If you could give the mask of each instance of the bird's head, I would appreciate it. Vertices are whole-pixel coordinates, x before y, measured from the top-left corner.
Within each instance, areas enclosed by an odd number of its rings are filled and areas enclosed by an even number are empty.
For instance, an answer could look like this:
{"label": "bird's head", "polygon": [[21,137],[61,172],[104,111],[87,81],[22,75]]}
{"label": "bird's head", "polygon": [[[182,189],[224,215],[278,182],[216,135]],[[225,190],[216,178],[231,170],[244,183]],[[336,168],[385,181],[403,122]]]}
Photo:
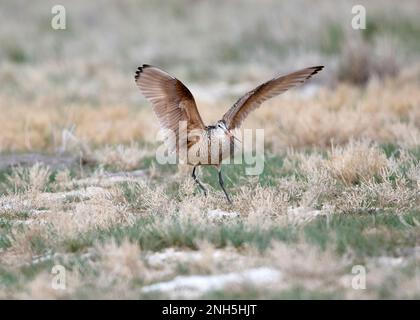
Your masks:
{"label": "bird's head", "polygon": [[227,127],[226,122],[224,120],[220,120],[216,123],[215,127],[219,130],[220,130],[224,133],[230,138],[234,138],[239,141]]}
{"label": "bird's head", "polygon": [[229,136],[231,136],[231,134],[227,128],[226,124],[223,120],[219,120],[215,125],[215,127],[217,130],[222,132]]}

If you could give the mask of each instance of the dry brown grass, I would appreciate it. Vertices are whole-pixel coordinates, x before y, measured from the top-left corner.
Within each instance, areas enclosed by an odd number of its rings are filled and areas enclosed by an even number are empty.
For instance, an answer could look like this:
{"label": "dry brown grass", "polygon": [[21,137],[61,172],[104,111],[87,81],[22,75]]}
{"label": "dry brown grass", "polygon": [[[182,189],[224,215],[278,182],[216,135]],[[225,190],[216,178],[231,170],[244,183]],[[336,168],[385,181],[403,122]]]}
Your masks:
{"label": "dry brown grass", "polygon": [[[418,205],[418,193],[404,184],[403,178],[399,178],[396,188],[388,182],[380,184],[370,181],[357,186],[348,185],[337,199],[320,196],[323,192],[329,194],[335,180],[329,180],[330,186],[320,186],[316,177],[300,183],[284,177],[276,187],[249,186],[241,188],[234,198],[234,207],[229,207],[221,203],[222,196],[212,192],[207,198],[193,194],[194,189],[189,179],[173,177],[180,185],[180,198],[176,199],[169,196],[161,186],[152,186],[142,182],[120,186],[79,188],[77,179],[71,179],[75,190],[58,193],[39,192],[10,195],[2,199],[3,214],[18,214],[23,207],[32,208],[42,207],[44,211],[31,214],[24,231],[16,231],[11,246],[0,254],[1,264],[10,268],[36,264],[34,260],[39,259],[39,248],[33,245],[39,239],[43,239],[44,245],[57,248],[57,243],[66,239],[73,239],[98,229],[130,225],[140,216],[158,217],[147,227],[155,231],[157,239],[170,238],[174,231],[173,225],[176,220],[178,235],[188,234],[190,228],[213,225],[233,226],[240,222],[248,230],[258,229],[267,231],[274,226],[284,226],[305,224],[323,215],[330,215],[333,211],[371,208],[366,197],[379,196],[378,207],[407,208],[408,204]],[[263,288],[255,287],[254,291],[263,296],[302,287],[306,290],[331,294],[338,291],[341,297],[356,298],[376,297],[380,286],[391,276],[386,265],[369,267],[369,290],[356,292],[350,287],[352,255],[340,258],[332,249],[323,250],[317,249],[308,243],[295,246],[289,244],[273,242],[272,249],[261,253],[251,244],[239,248],[227,247],[219,249],[206,240],[196,240],[197,250],[167,249],[157,253],[141,250],[138,245],[126,239],[118,243],[112,239],[106,242],[99,242],[81,252],[86,262],[67,271],[68,287],[64,292],[51,289],[51,276],[48,270],[38,273],[34,279],[24,280],[25,290],[2,292],[2,297],[29,298],[70,298],[93,294],[97,298],[130,298],[144,294],[141,290],[142,286],[167,281],[179,275],[181,266],[185,275],[221,275],[260,267],[278,270],[282,277]],[[216,220],[205,215],[212,207],[239,213],[238,217]],[[238,283],[233,286],[225,286],[225,294],[239,294],[250,289],[246,283]],[[53,259],[57,263],[74,263],[75,254],[57,252]],[[399,296],[412,297],[417,292],[401,275],[405,290],[400,287]],[[315,204],[307,200],[316,194],[324,207],[335,206],[334,210],[330,209],[316,210],[310,208]],[[182,297],[181,292],[159,293],[164,297]],[[188,297],[200,297],[204,291],[190,291]],[[128,200],[122,193],[135,194],[135,199]],[[299,159],[301,163],[312,163],[309,157]],[[63,172],[65,182],[70,178]],[[302,201],[291,200],[300,196]],[[330,163],[328,158],[319,161]],[[365,151],[373,147],[365,145]],[[392,165],[387,164],[388,171]]]}
{"label": "dry brown grass", "polygon": [[380,175],[381,171],[385,169],[387,163],[387,159],[384,153],[379,150],[378,147],[371,147],[364,143],[356,143],[352,142],[344,148],[339,148],[333,147],[327,166],[328,169],[334,177],[340,180],[347,185],[363,182],[367,182]]}
{"label": "dry brown grass", "polygon": [[154,152],[143,147],[139,147],[139,144],[132,143],[128,146],[122,145],[112,146],[108,146],[104,148],[96,150],[93,156],[96,161],[103,165],[112,167],[115,169],[126,171],[130,171],[140,166],[143,159],[148,156],[153,158]]}
{"label": "dry brown grass", "polygon": [[[19,103],[12,108],[6,103],[2,103],[0,107],[2,111],[0,120],[3,124],[0,135],[0,147],[2,151],[43,150],[58,150],[63,144],[63,131],[75,127],[74,134],[80,140],[93,146],[109,144],[126,143],[142,140],[150,141],[154,139],[158,128],[153,125],[152,116],[149,111],[123,106],[114,106],[104,105],[100,107],[86,106],[79,105],[65,108],[61,108],[54,105],[41,106],[36,103],[31,105]],[[4,101],[8,101],[8,97],[4,97]]]}
{"label": "dry brown grass", "polygon": [[6,188],[10,187],[14,193],[23,192],[34,193],[32,192],[43,191],[47,184],[50,174],[49,168],[39,163],[38,163],[30,168],[18,167],[13,170],[11,174],[6,175],[6,179],[5,186]]}
{"label": "dry brown grass", "polygon": [[[383,81],[373,81],[364,89],[346,85],[340,85],[334,89],[322,88],[314,95],[306,97],[298,91],[293,91],[265,104],[248,118],[244,127],[249,128],[265,128],[265,143],[274,151],[280,151],[288,147],[302,148],[315,146],[326,147],[345,144],[352,139],[368,139],[379,143],[393,142],[405,147],[414,147],[419,144],[420,138],[419,83],[416,79],[418,74],[407,71],[395,79]],[[0,103],[0,115],[3,125],[0,129],[0,148],[4,151],[40,150],[44,149],[57,150],[66,142],[64,132],[70,128],[77,139],[90,146],[121,144],[128,144],[138,141],[146,141],[156,143],[158,128],[154,115],[149,105],[143,108],[124,105],[116,105],[56,107],[55,105],[41,105],[36,102],[30,105],[16,102],[12,109],[7,103]],[[216,103],[202,103],[198,97],[199,109],[207,123],[217,120],[221,116],[232,101],[223,100]],[[113,155],[108,151],[111,163],[128,152],[130,148],[118,147]],[[0,99],[7,102],[6,96]],[[104,153],[98,153],[102,158]]]}

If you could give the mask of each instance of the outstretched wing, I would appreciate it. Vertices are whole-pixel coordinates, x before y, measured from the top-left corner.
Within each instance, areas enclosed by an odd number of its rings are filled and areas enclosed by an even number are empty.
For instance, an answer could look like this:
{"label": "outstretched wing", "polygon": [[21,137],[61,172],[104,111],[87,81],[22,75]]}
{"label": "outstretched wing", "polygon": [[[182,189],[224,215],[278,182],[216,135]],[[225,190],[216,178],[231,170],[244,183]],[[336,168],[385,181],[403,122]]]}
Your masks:
{"label": "outstretched wing", "polygon": [[[186,86],[180,81],[159,68],[145,64],[138,68],[135,75],[135,81],[140,90],[146,98],[152,103],[154,111],[159,121],[161,128],[170,130],[175,134],[176,142],[179,142],[180,128],[180,122],[185,121],[187,124],[187,131],[198,129],[202,130],[205,127],[199,113],[193,96]],[[175,147],[175,141],[171,141],[172,147]]]}
{"label": "outstretched wing", "polygon": [[242,123],[251,112],[256,109],[265,101],[280,94],[312,77],[316,73],[323,69],[323,66],[316,66],[304,69],[282,76],[277,77],[270,80],[257,87],[243,96],[224,114],[223,119],[229,129],[239,128]]}

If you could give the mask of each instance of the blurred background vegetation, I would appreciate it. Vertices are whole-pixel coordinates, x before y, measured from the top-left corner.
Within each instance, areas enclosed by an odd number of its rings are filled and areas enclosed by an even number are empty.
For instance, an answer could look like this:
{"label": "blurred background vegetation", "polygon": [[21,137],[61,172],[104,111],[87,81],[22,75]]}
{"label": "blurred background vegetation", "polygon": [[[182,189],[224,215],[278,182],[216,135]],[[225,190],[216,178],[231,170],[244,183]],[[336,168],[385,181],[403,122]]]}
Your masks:
{"label": "blurred background vegetation", "polygon": [[[4,124],[0,130],[0,151],[41,150],[57,150],[62,143],[64,130],[73,130],[82,139],[90,143],[127,143],[134,140],[148,140],[157,130],[153,125],[151,108],[135,87],[133,76],[136,67],[144,63],[160,66],[183,81],[192,91],[201,106],[200,111],[216,119],[240,96],[258,84],[278,74],[313,65],[326,65],[325,70],[310,83],[334,90],[342,84],[358,87],[366,86],[371,82],[403,78],[406,83],[420,80],[420,22],[418,18],[420,3],[414,0],[398,1],[316,1],[302,0],[296,1],[252,0],[236,1],[185,0],[177,1],[149,0],[95,1],[68,0],[59,2],[66,8],[66,30],[55,30],[51,27],[52,9],[56,1],[41,0],[35,4],[20,0],[3,0],[0,5],[0,120]],[[351,27],[352,7],[361,3],[366,9],[366,30],[355,30]],[[308,96],[318,91],[306,85]],[[344,105],[339,100],[335,105]],[[210,109],[203,102],[210,103]]]}
{"label": "blurred background vegetation", "polygon": [[[290,1],[263,0],[259,1],[211,1],[207,0],[155,1],[124,0],[120,1],[60,1],[67,11],[67,30],[55,30],[51,28],[51,9],[57,1],[39,1],[35,4],[20,0],[3,0],[0,5],[0,58],[1,64],[0,93],[31,99],[35,96],[61,93],[68,99],[89,99],[93,101],[103,98],[120,101],[122,97],[133,102],[141,100],[129,79],[138,65],[144,63],[154,64],[170,70],[180,78],[193,82],[210,83],[219,82],[236,83],[247,80],[253,80],[313,64],[325,64],[327,67],[321,78],[333,84],[337,79],[364,84],[370,77],[394,75],[401,69],[417,63],[420,53],[420,37],[419,2],[414,0],[396,1],[318,1],[314,3],[308,0]],[[352,6],[361,3],[367,11],[367,27],[364,31],[351,29]]]}

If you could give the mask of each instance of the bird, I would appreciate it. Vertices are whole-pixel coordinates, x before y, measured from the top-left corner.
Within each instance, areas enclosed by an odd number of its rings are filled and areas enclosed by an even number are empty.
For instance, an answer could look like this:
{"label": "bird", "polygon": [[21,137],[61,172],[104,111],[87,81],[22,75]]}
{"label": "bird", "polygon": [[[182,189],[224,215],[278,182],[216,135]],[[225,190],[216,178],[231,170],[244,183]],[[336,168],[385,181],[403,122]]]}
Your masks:
{"label": "bird", "polygon": [[[209,165],[217,168],[219,184],[228,202],[233,204],[226,190],[222,174],[221,162],[227,157],[232,155],[230,151],[234,148],[236,138],[233,131],[240,128],[243,122],[251,112],[260,107],[263,102],[276,96],[304,82],[322,70],[325,66],[315,66],[306,68],[284,75],[279,75],[247,92],[230,107],[220,120],[210,125],[205,125],[201,117],[192,93],[182,82],[162,69],[145,63],[135,71],[135,83],[143,95],[151,104],[159,123],[160,127],[170,133],[165,140],[170,152],[175,152],[179,158],[193,167],[191,177],[207,197],[207,190],[197,176],[195,169],[199,166]],[[218,148],[212,148],[216,143]],[[183,152],[185,146],[187,152]],[[184,124],[183,129],[180,123]]]}

